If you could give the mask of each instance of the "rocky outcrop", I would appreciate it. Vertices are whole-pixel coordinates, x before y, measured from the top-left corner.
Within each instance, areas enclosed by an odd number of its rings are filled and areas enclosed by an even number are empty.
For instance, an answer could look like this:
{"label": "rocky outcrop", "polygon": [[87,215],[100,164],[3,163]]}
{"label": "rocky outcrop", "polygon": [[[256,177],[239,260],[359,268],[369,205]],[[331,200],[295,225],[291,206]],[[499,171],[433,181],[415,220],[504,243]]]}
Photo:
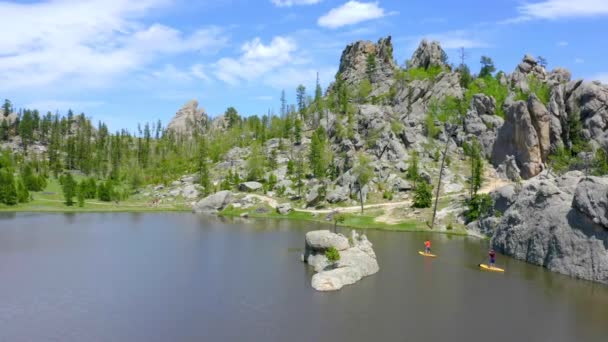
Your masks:
{"label": "rocky outcrop", "polygon": [[[359,235],[354,231],[351,232],[350,242],[345,236],[325,230],[323,231],[314,231],[306,233],[305,253],[302,260],[313,267],[317,273],[312,277],[311,284],[313,288],[319,291],[332,291],[341,289],[343,286],[353,284],[365,277],[377,273],[379,269],[375,253],[370,242],[365,235]],[[336,248],[340,254],[340,260],[335,264],[330,264],[324,254],[326,250],[331,247]]]}
{"label": "rocky outcrop", "polygon": [[197,213],[212,214],[216,213],[223,209],[231,203],[233,199],[233,194],[229,191],[220,191],[203,199],[193,205],[193,212]]}
{"label": "rocky outcrop", "polygon": [[547,268],[552,271],[580,278],[608,284],[608,230],[606,226],[606,211],[608,179],[593,177],[585,181],[582,173],[574,171],[557,178],[543,174],[525,182],[515,196],[507,192],[504,197],[508,198],[506,205],[512,201],[497,225],[492,240],[492,247],[505,254]]}
{"label": "rocky outcrop", "polygon": [[578,184],[573,201],[572,206],[585,215],[594,223],[608,230],[608,178],[602,178],[590,177],[584,179]]}
{"label": "rocky outcrop", "polygon": [[492,161],[496,167],[506,161],[507,156],[511,155],[515,157],[518,167],[521,171],[521,175],[524,179],[528,179],[540,173],[544,168],[541,145],[538,132],[535,127],[540,123],[535,124],[526,103],[522,101],[511,102],[507,105],[506,118],[505,123],[498,132],[498,136],[492,152]]}
{"label": "rocky outcrop", "polygon": [[547,77],[547,73],[544,67],[539,64],[535,58],[528,54],[524,56],[522,61],[516,68],[510,76],[510,81],[513,88],[519,89],[525,92],[529,92],[530,89],[528,84],[531,77],[533,77],[540,81],[544,81]]}
{"label": "rocky outcrop", "polygon": [[409,60],[408,67],[413,68],[420,68],[427,69],[431,67],[447,67],[447,55],[440,45],[439,42],[435,41],[430,42],[426,40],[422,40],[417,49],[414,53],[411,59]]}
{"label": "rocky outcrop", "polygon": [[195,132],[202,132],[208,120],[207,114],[206,114],[204,109],[198,107],[198,102],[195,100],[191,100],[182,107],[175,115],[167,127],[167,131],[179,135],[190,136]]}
{"label": "rocky outcrop", "polygon": [[263,185],[261,183],[253,181],[249,181],[251,182],[246,182],[239,184],[239,190],[245,192],[253,192],[261,190],[263,187]]}
{"label": "rocky outcrop", "polygon": [[476,139],[479,143],[486,157],[491,157],[493,147],[497,137],[497,133],[504,123],[503,119],[496,115],[496,102],[494,98],[481,94],[476,94],[472,97],[469,109],[464,120],[464,131],[466,135],[463,140],[470,142]]}
{"label": "rocky outcrop", "polygon": [[286,215],[293,211],[292,207],[290,203],[283,203],[278,205],[277,205],[276,209],[278,213],[282,215]]}
{"label": "rocky outcrop", "polygon": [[[370,41],[358,41],[347,46],[343,52],[340,61],[339,75],[346,85],[351,86],[358,86],[363,80],[371,78],[370,80],[375,88],[374,92],[379,94],[387,92],[392,84],[394,71],[396,67],[393,57],[393,48],[390,36],[379,40],[376,45]],[[373,56],[374,66],[372,71],[368,70],[368,60],[369,56]]]}

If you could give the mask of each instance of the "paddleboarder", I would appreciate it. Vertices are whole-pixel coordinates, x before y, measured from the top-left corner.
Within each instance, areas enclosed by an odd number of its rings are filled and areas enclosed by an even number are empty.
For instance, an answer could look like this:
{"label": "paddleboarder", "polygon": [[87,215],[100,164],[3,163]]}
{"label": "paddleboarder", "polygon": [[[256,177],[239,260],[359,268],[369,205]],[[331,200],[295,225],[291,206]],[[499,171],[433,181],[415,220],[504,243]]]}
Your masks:
{"label": "paddleboarder", "polygon": [[431,244],[430,240],[426,240],[424,244],[425,246],[425,253],[430,254],[431,250]]}
{"label": "paddleboarder", "polygon": [[494,250],[492,249],[490,249],[489,253],[488,253],[490,261],[490,265],[489,263],[490,268],[493,268],[495,265],[496,258],[496,254]]}

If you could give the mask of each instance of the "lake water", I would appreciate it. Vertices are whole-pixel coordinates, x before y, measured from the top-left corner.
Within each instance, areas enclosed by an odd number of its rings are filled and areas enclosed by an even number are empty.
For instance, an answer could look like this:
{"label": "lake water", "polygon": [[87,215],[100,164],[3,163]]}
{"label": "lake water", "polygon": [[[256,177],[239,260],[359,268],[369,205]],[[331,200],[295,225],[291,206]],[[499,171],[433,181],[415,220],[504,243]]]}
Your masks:
{"label": "lake water", "polygon": [[[326,227],[310,223],[270,220],[225,221],[183,213],[154,214],[0,214],[0,341],[386,341],[608,341],[608,286],[572,279],[500,255],[497,262],[508,270],[504,274],[481,272],[475,265],[485,260],[486,242],[472,238],[376,231],[366,232],[374,245],[381,269],[379,273],[334,293],[319,293],[310,287],[312,271],[300,261],[306,231]],[[431,237],[438,260],[426,259],[416,254],[426,237]]]}

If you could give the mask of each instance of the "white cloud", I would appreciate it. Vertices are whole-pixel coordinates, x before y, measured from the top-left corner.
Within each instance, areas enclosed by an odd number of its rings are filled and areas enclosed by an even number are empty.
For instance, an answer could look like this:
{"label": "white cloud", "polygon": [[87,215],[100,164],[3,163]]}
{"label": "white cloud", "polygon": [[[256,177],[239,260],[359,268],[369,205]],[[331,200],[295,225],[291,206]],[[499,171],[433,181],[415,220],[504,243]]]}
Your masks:
{"label": "white cloud", "polygon": [[82,87],[102,85],[119,74],[143,68],[159,56],[217,49],[227,42],[220,29],[214,27],[202,29],[187,35],[173,28],[161,24],[143,25],[140,20],[150,11],[166,4],[171,0],[141,0],[137,1],[121,0],[91,0],[87,1],[67,0],[52,0],[44,2],[21,4],[0,2],[0,12],[4,18],[0,22],[0,31],[11,33],[0,35],[0,89],[30,89],[58,84]]}
{"label": "white cloud", "polygon": [[392,13],[386,13],[384,9],[380,7],[378,2],[362,2],[351,0],[339,7],[331,9],[329,12],[319,18],[317,22],[319,26],[334,29],[367,21],[381,18]]}
{"label": "white cloud", "polygon": [[569,45],[570,44],[566,41],[561,41],[557,43],[557,46],[561,47],[565,47]]}
{"label": "white cloud", "polygon": [[521,20],[570,18],[575,17],[591,17],[595,16],[608,15],[608,1],[604,0],[578,0],[574,1],[570,0],[546,0],[540,2],[523,4],[517,7],[517,9],[521,16],[519,17]]}
{"label": "white cloud", "polygon": [[279,7],[289,7],[297,5],[311,5],[320,3],[323,0],[271,0],[271,2],[275,5]]}
{"label": "white cloud", "polygon": [[250,81],[262,76],[272,70],[286,65],[294,60],[292,54],[297,48],[295,43],[291,38],[278,36],[273,38],[269,45],[264,45],[260,38],[256,38],[243,44],[241,48],[242,53],[240,57],[236,58],[223,58],[217,61],[213,66],[215,69],[214,75],[219,79],[230,84],[236,84],[241,80]]}
{"label": "white cloud", "polygon": [[584,64],[585,60],[584,62],[584,59],[580,58],[575,58],[575,63],[578,64]]}

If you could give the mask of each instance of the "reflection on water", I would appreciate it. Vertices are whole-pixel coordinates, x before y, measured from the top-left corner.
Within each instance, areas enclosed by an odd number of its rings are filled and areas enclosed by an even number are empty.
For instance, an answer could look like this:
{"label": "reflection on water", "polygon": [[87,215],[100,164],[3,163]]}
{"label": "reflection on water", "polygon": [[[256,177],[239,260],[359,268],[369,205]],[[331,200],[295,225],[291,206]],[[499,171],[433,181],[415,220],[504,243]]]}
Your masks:
{"label": "reflection on water", "polygon": [[[1,213],[0,221],[0,341],[286,341],[416,341],[460,340],[525,341],[605,341],[608,334],[608,286],[576,280],[499,255],[498,263],[508,270],[503,274],[481,272],[476,265],[486,260],[487,242],[476,239],[443,235],[373,231],[365,232],[374,244],[381,269],[379,273],[334,293],[318,293],[310,287],[311,269],[300,262],[305,232],[314,229],[331,229],[331,225],[282,220],[235,220],[179,213],[145,214],[17,214]],[[427,237],[432,240],[437,259],[422,258],[417,254]]]}

